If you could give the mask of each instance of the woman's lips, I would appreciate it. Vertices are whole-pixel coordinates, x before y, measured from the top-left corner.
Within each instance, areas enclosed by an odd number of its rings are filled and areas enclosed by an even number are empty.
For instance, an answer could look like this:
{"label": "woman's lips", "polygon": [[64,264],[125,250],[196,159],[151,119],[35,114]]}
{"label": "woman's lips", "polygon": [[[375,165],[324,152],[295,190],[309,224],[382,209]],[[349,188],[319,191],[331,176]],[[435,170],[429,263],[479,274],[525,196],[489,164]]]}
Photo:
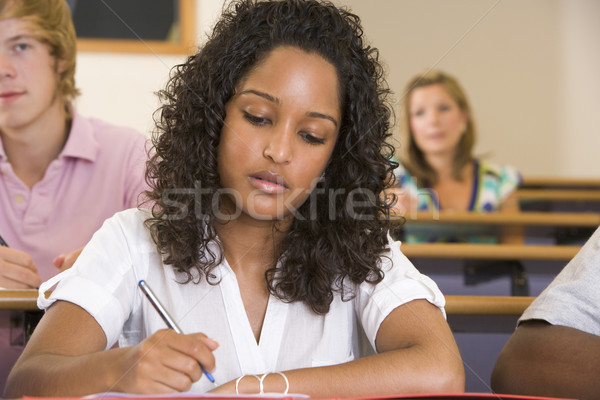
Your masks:
{"label": "woman's lips", "polygon": [[444,133],[438,132],[436,132],[428,135],[428,139],[433,140],[437,140],[442,139],[445,137]]}
{"label": "woman's lips", "polygon": [[261,191],[268,193],[282,193],[288,189],[283,177],[275,173],[268,171],[261,171],[261,172],[254,174],[249,177],[250,182],[252,186]]}

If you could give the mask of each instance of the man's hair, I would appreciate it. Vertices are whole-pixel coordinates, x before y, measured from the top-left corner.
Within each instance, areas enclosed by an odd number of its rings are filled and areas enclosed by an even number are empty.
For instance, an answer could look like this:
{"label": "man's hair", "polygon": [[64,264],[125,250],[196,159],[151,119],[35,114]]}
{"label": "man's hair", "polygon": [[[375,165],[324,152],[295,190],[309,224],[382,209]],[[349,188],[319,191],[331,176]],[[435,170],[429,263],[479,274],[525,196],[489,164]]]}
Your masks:
{"label": "man's hair", "polygon": [[79,90],[75,87],[76,49],[76,35],[69,7],[65,0],[0,0],[0,20],[16,18],[29,22],[32,26],[34,37],[49,46],[51,55],[57,60],[63,61],[65,68],[60,75],[58,90],[63,100],[67,103],[71,101],[79,94]]}

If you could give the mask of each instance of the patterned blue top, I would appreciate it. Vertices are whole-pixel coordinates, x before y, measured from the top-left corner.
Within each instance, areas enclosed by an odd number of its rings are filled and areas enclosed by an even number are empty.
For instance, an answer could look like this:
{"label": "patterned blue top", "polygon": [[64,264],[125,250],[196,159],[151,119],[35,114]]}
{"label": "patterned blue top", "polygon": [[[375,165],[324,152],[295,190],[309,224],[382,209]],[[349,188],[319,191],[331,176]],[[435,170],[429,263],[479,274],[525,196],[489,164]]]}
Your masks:
{"label": "patterned blue top", "polygon": [[[498,211],[503,201],[515,191],[521,182],[521,175],[515,168],[508,166],[500,166],[476,160],[474,168],[473,188],[468,210],[472,212],[494,212]],[[418,224],[404,227],[405,235],[405,242],[419,243],[426,242],[458,242],[481,243],[498,243],[498,232],[494,227],[427,223]],[[407,191],[410,196],[417,199],[417,211],[435,211],[441,209],[437,195],[431,188],[423,188],[418,186],[414,178],[400,165],[395,171],[396,178],[400,186]]]}

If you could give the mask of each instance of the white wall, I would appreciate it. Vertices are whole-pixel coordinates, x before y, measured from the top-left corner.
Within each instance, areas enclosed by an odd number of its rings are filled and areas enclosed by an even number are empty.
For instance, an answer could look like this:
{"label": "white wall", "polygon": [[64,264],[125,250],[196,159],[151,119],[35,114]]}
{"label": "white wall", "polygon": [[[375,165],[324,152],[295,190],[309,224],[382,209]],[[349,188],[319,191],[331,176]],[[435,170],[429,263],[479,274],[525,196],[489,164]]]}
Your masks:
{"label": "white wall", "polygon": [[[177,56],[161,54],[137,54],[133,55],[114,53],[79,52],[77,60],[76,83],[83,93],[76,101],[77,109],[84,115],[98,117],[119,124],[133,127],[147,134],[153,129],[152,113],[158,108],[159,103],[155,93],[166,85],[171,67],[185,61],[186,55]],[[220,12],[222,2],[213,0],[197,0],[196,10],[197,36],[199,44],[203,39],[207,28],[213,25]]]}
{"label": "white wall", "polygon": [[387,63],[390,85],[397,95],[398,100],[402,98],[405,83],[414,75],[431,68],[439,68],[455,76],[463,86],[470,100],[479,132],[476,154],[486,156],[493,162],[512,164],[528,175],[556,175],[561,172],[557,165],[547,161],[559,158],[560,151],[558,140],[560,133],[557,109],[557,94],[561,79],[558,66],[561,55],[558,46],[558,2],[545,0],[520,1],[516,0],[457,0],[449,1],[427,0],[373,1],[347,0],[347,4],[363,19],[366,33],[376,47],[380,48],[383,60]]}
{"label": "white wall", "polygon": [[[495,162],[512,164],[528,175],[596,177],[600,176],[600,163],[596,154],[600,148],[600,35],[600,3],[596,0],[368,0],[334,0],[338,4],[346,4],[362,18],[366,35],[379,50],[388,70],[388,80],[397,100],[401,98],[405,82],[415,74],[432,67],[441,68],[456,76],[464,87],[471,101],[480,134],[476,152]],[[148,55],[126,55],[99,53],[80,53],[78,59],[77,82],[83,93],[77,104],[83,114],[97,116],[147,132],[152,129],[152,113],[158,105],[154,92],[163,87],[171,67],[184,60],[184,56]],[[199,42],[222,8],[222,0],[196,0]]]}
{"label": "white wall", "polygon": [[565,175],[600,176],[600,6],[600,2],[596,0],[580,0],[574,1],[562,0],[559,6],[559,12],[561,16],[561,49],[562,53],[561,62],[562,74],[559,108],[556,113],[561,116],[561,133],[557,144],[561,150],[558,160]]}

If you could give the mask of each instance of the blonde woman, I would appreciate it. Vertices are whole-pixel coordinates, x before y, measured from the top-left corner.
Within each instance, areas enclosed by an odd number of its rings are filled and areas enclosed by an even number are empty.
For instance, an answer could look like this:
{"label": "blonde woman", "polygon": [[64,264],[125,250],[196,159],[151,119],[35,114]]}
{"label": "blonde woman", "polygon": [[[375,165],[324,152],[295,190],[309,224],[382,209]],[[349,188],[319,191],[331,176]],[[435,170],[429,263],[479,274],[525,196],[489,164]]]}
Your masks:
{"label": "blonde woman", "polygon": [[[402,110],[402,128],[399,160],[401,165],[395,170],[397,183],[402,189],[398,194],[397,210],[401,212],[414,211],[444,211],[498,212],[519,211],[519,206],[514,195],[520,181],[520,174],[513,167],[496,165],[473,157],[473,149],[476,139],[476,129],[467,97],[456,79],[443,72],[434,70],[416,76],[407,83]],[[522,241],[520,234],[504,232],[499,235],[485,227],[480,228],[470,227],[466,230],[456,226],[425,226],[420,223],[418,231],[408,230],[405,240],[411,242],[430,242],[447,241],[492,243],[497,241],[508,242]]]}

